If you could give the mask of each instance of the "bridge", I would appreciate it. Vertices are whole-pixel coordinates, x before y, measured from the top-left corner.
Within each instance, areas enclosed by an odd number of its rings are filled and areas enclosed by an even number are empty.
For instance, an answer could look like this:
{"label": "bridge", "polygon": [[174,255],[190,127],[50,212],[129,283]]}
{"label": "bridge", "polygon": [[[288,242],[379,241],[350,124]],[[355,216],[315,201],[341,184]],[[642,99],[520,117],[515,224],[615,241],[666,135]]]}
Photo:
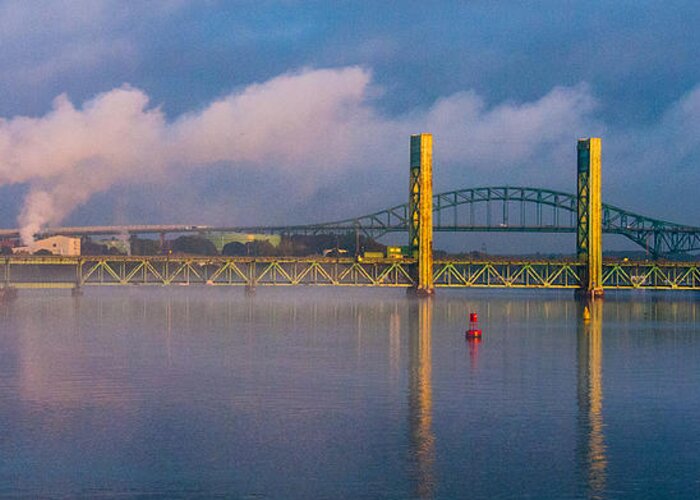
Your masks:
{"label": "bridge", "polygon": [[[78,288],[91,285],[127,285],[131,284],[243,286],[250,290],[267,285],[312,285],[406,287],[428,295],[436,288],[474,287],[576,289],[594,297],[602,295],[604,289],[700,290],[699,263],[662,261],[662,257],[700,251],[700,228],[656,219],[602,203],[600,195],[600,139],[579,140],[577,165],[578,179],[576,194],[539,188],[502,186],[464,189],[432,195],[432,135],[420,134],[411,138],[411,158],[409,202],[363,216],[324,223],[286,226],[251,226],[151,225],[56,228],[45,230],[49,234],[80,235],[195,233],[211,236],[217,233],[233,232],[295,234],[359,233],[375,238],[396,232],[409,233],[409,257],[397,259],[342,259],[277,257],[273,258],[210,258],[169,256],[141,257],[122,256],[94,257],[15,256],[5,258],[0,267],[4,277],[4,288]],[[576,233],[577,237],[577,258],[573,260],[433,260],[432,249],[433,232],[464,232],[494,232]],[[646,250],[655,259],[647,262],[602,261],[602,233],[622,235]],[[0,237],[16,236],[17,230],[1,230]]]}
{"label": "bridge", "polygon": [[[577,196],[573,193],[530,187],[498,186],[471,188],[441,193],[433,195],[433,231],[440,233],[477,232],[558,233],[576,233]],[[316,224],[264,226],[259,225],[235,226],[182,225],[140,225],[57,227],[44,229],[44,235],[89,236],[196,234],[213,237],[223,233],[296,234],[312,235],[357,232],[376,239],[391,233],[406,233],[408,229],[408,203],[358,217]],[[700,251],[700,227],[688,226],[649,217],[605,203],[602,206],[602,230],[604,234],[616,234],[624,236],[649,253],[654,259],[689,254]],[[0,229],[0,238],[15,238],[19,236],[19,229]]]}
{"label": "bridge", "polygon": [[[472,188],[440,193],[433,196],[433,231],[438,233],[483,232],[551,233],[577,233],[577,195],[566,192],[529,187],[499,186]],[[700,251],[700,227],[688,226],[649,217],[608,204],[602,204],[602,231],[606,234],[616,234],[624,236],[646,251],[654,258],[671,257]],[[409,225],[409,205],[406,203],[359,217],[315,224],[276,226],[234,226],[220,227],[198,226],[184,226],[180,232],[196,232],[200,234],[211,234],[233,232],[272,234],[301,234],[312,235],[358,231],[362,234],[374,238],[380,238],[390,233],[407,233]],[[149,231],[124,228],[123,232],[131,234],[159,233],[156,227],[151,227]],[[79,227],[51,234],[90,234]]]}
{"label": "bridge", "polygon": [[[412,270],[417,260],[385,258],[359,261],[353,258],[289,257],[96,256],[65,257],[47,256],[10,256],[0,260],[0,272],[6,288],[35,289],[130,285],[148,286],[193,285],[236,287],[251,289],[260,286],[296,286],[300,285],[405,288],[416,287],[417,280]],[[517,259],[464,261],[460,260],[438,259],[433,262],[432,277],[435,288],[573,289],[580,289],[585,265],[573,260],[527,260]],[[648,261],[644,262],[622,261],[605,261],[603,265],[603,287],[607,290],[700,290],[700,263]]]}

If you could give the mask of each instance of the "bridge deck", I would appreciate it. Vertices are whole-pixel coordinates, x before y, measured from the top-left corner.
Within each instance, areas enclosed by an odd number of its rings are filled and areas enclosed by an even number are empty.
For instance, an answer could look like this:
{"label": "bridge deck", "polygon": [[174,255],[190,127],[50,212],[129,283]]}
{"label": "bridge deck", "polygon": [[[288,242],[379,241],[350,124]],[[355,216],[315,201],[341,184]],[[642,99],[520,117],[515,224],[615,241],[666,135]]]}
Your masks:
{"label": "bridge deck", "polygon": [[[14,256],[0,260],[0,271],[5,287],[26,288],[71,288],[77,286],[162,285],[258,286],[284,286],[305,285],[330,286],[410,287],[414,285],[410,268],[416,262],[411,259],[376,259],[359,262],[350,258],[294,257],[268,257],[108,256],[59,257],[55,256]],[[435,288],[513,288],[536,289],[575,289],[579,287],[582,266],[576,261],[507,259],[503,260],[436,260],[433,267]],[[622,261],[606,261],[603,266],[603,287],[610,289],[700,290],[700,262]]]}

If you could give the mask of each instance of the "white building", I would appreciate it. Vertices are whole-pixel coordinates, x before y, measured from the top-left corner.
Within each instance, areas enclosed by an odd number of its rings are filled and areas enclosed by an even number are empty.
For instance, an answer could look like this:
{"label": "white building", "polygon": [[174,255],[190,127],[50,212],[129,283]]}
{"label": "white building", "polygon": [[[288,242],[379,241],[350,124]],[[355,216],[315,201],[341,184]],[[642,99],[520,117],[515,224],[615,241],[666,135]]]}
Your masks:
{"label": "white building", "polygon": [[81,252],[81,239],[64,236],[53,236],[45,239],[35,241],[27,246],[14,248],[12,253],[27,253],[34,254],[42,250],[47,251],[55,255],[68,256],[79,256]]}

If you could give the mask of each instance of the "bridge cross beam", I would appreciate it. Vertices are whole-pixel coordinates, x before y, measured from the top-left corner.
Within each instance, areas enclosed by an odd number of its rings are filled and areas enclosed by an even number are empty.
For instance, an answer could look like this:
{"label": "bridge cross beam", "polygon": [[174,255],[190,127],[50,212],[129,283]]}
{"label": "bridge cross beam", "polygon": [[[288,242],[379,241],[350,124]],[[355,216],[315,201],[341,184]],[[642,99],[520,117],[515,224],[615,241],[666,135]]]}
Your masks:
{"label": "bridge cross beam", "polygon": [[577,150],[577,258],[584,266],[580,292],[592,298],[603,296],[602,248],[602,215],[601,182],[601,139],[597,138],[579,139]]}

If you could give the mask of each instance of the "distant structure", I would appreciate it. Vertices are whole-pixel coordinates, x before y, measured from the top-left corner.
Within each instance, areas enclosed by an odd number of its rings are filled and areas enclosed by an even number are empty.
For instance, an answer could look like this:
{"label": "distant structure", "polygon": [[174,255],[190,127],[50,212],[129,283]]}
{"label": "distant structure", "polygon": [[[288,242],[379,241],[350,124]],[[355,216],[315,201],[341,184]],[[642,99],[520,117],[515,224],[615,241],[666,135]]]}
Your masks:
{"label": "distant structure", "polygon": [[79,256],[81,253],[81,242],[80,238],[69,237],[60,235],[50,237],[45,239],[37,240],[27,246],[17,247],[12,249],[14,254],[19,254],[23,253],[32,254],[48,252],[54,255],[67,256]]}
{"label": "distant structure", "polygon": [[115,251],[120,254],[127,255],[131,255],[131,251],[130,245],[128,239],[120,238],[114,238],[96,240],[98,241],[94,243],[105,247],[109,250]]}
{"label": "distant structure", "polygon": [[258,234],[234,232],[223,232],[219,233],[208,233],[207,237],[214,245],[220,254],[226,244],[235,242],[236,243],[246,244],[255,241],[267,241],[274,247],[278,247],[281,240],[281,236],[276,234]]}

